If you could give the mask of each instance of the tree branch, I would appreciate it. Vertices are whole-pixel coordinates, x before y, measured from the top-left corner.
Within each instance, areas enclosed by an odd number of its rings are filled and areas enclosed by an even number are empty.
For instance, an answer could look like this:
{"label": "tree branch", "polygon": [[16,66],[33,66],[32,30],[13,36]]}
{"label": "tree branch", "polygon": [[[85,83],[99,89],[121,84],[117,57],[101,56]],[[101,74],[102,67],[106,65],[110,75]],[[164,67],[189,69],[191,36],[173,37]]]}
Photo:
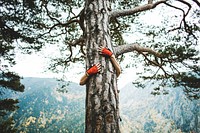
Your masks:
{"label": "tree branch", "polygon": [[74,46],[78,45],[81,46],[85,46],[85,42],[84,44],[85,39],[82,37],[80,37],[80,38],[73,41],[74,42],[69,43],[70,46]]}
{"label": "tree branch", "polygon": [[194,2],[200,7],[200,2],[197,0],[191,0]]}
{"label": "tree branch", "polygon": [[[165,69],[163,68],[163,64],[161,64],[158,62],[150,60],[146,55],[146,54],[143,53],[143,52],[139,52],[144,56],[145,60],[147,60],[150,64],[151,65],[159,67],[159,70],[160,68],[163,72],[166,78],[169,76],[169,75]],[[153,76],[154,77],[156,74]]]}
{"label": "tree branch", "polygon": [[164,3],[166,3],[167,0],[161,0],[159,1],[158,1],[154,3],[153,4],[150,0],[149,4],[144,5],[142,6],[136,7],[132,9],[123,10],[125,9],[121,10],[118,10],[114,11],[111,13],[111,17],[119,17],[131,15],[136,13],[152,9],[156,7],[158,5]]}
{"label": "tree branch", "polygon": [[143,47],[135,43],[134,44],[128,45],[122,45],[115,47],[115,52],[116,56],[118,56],[125,53],[136,51],[140,53],[146,52],[153,55],[157,57],[161,57],[163,56],[159,53],[149,48]]}
{"label": "tree branch", "polygon": [[50,12],[48,8],[47,7],[47,3],[43,5],[46,11],[47,15],[52,21],[56,21],[58,23],[56,23],[50,27],[49,28],[49,32],[47,33],[50,33],[54,28],[58,26],[67,27],[71,24],[74,23],[79,23],[80,26],[80,22],[79,19],[77,19],[80,15],[80,14],[76,16],[73,17],[65,23],[63,23],[56,18],[52,17],[50,14]]}
{"label": "tree branch", "polygon": [[185,30],[187,33],[191,33],[192,35],[192,32],[189,26],[186,22],[186,18],[188,14],[191,9],[191,5],[187,2],[183,0],[177,0],[180,2],[188,6],[188,9],[186,13],[185,12],[183,9],[169,4],[168,3],[164,3],[168,6],[174,8],[178,10],[182,11],[183,15],[183,17],[180,23],[179,27],[169,30],[169,32],[172,31],[179,29],[181,29],[182,23],[185,25],[183,25],[185,29]]}

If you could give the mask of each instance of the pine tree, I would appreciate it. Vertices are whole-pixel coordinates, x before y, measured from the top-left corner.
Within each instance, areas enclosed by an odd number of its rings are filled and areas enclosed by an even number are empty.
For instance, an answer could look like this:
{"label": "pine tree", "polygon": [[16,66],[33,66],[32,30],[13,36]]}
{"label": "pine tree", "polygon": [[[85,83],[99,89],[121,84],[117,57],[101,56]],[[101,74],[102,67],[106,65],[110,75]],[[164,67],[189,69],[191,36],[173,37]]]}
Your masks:
{"label": "pine tree", "polygon": [[[86,70],[94,64],[99,62],[102,66],[101,72],[91,77],[86,85],[87,94],[86,95],[86,125],[85,132],[120,132],[119,125],[119,104],[117,84],[117,77],[113,65],[108,58],[103,57],[97,52],[100,46],[108,47],[118,59],[123,59],[125,53],[136,52],[135,61],[144,62],[144,68],[151,75],[141,75],[141,79],[134,84],[143,87],[145,81],[158,81],[159,85],[155,89],[154,94],[160,94],[162,88],[168,86],[172,87],[179,86],[183,87],[188,97],[198,99],[200,86],[199,81],[199,51],[197,48],[200,28],[198,23],[199,15],[199,2],[195,0],[187,1],[181,0],[177,0],[178,4],[174,1],[162,0],[155,1],[151,0],[145,1],[129,0],[121,0],[117,1],[107,0],[93,0],[77,1],[73,0],[57,1],[53,0],[29,1],[26,0],[22,2],[2,0],[1,3],[1,15],[0,22],[1,40],[4,44],[8,43],[8,46],[17,47],[13,42],[18,41],[25,42],[20,44],[20,49],[29,54],[34,50],[40,50],[44,44],[53,45],[57,45],[60,49],[62,56],[53,60],[50,69],[53,71],[61,67],[66,68],[72,63],[79,61],[86,61]],[[160,6],[164,9],[169,8],[182,13],[178,24],[172,19],[165,20],[162,27],[148,26],[139,22],[137,18],[144,13],[155,10]],[[127,45],[123,38],[123,34],[130,30],[131,24],[137,25],[137,30],[150,39],[150,41],[138,41]],[[78,56],[74,51],[80,50]],[[60,43],[63,37],[65,39],[62,44]]]}
{"label": "pine tree", "polygon": [[14,48],[15,48],[12,44],[12,43],[7,42],[2,39],[2,35],[6,35],[3,33],[2,32],[2,26],[1,28],[1,38],[0,43],[1,41],[0,50],[0,131],[3,133],[9,133],[16,132],[17,130],[14,126],[15,123],[12,117],[13,116],[8,116],[8,114],[18,109],[18,108],[17,104],[19,103],[17,99],[5,98],[4,95],[7,91],[7,90],[11,90],[14,92],[23,92],[24,90],[24,84],[23,86],[20,82],[21,77],[17,74],[9,70],[9,67],[13,66],[15,64],[14,57]]}

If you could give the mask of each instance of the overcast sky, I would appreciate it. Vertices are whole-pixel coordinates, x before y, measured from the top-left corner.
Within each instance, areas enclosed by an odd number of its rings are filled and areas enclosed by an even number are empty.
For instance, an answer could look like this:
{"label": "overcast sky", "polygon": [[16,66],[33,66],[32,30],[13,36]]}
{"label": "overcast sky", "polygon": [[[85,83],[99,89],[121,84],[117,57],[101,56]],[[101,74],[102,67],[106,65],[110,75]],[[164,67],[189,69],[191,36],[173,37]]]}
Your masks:
{"label": "overcast sky", "polygon": [[[26,77],[46,77],[51,78],[60,76],[61,75],[51,73],[51,72],[46,73],[43,71],[45,71],[49,61],[50,60],[44,57],[50,55],[54,54],[54,49],[53,47],[49,48],[44,48],[46,49],[41,52],[36,54],[37,53],[35,53],[31,55],[21,55],[17,56],[16,61],[17,61],[17,65],[13,67],[13,70],[20,74],[21,76]],[[161,6],[157,6],[159,7],[156,7],[156,10],[152,10],[152,12],[147,12],[146,16],[142,16],[141,18],[141,22],[145,23],[145,22],[149,25],[160,25],[163,18],[162,13],[158,13],[161,11],[159,10],[164,10]],[[70,68],[71,69],[67,74],[68,80],[78,83],[81,77],[85,70],[84,68],[84,64],[80,65],[81,64],[73,64],[75,65]],[[119,84],[119,88],[123,87],[126,83],[133,81],[134,78],[136,78],[135,73],[137,71],[136,68],[125,68],[127,69],[123,69],[123,73],[120,76],[118,82]],[[139,32],[138,34],[130,34],[126,33],[128,34],[124,34],[124,39],[128,42],[132,43],[140,36]],[[122,64],[128,64],[130,63],[129,58]],[[136,29],[135,28],[133,24],[132,30]],[[178,14],[181,12],[177,12]],[[123,65],[122,68],[124,67]]]}

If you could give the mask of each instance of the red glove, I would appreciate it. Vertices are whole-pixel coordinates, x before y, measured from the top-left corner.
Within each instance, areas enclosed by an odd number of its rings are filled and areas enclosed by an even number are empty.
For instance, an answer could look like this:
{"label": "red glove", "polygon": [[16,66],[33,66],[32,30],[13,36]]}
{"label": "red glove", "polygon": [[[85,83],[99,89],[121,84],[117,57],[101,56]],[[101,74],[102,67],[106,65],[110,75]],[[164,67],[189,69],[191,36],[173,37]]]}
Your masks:
{"label": "red glove", "polygon": [[97,66],[95,65],[93,66],[86,71],[89,76],[92,75],[96,74],[97,72],[98,74],[98,70],[99,71]]}
{"label": "red glove", "polygon": [[111,57],[113,53],[108,49],[104,47],[101,52],[102,55],[106,56]]}

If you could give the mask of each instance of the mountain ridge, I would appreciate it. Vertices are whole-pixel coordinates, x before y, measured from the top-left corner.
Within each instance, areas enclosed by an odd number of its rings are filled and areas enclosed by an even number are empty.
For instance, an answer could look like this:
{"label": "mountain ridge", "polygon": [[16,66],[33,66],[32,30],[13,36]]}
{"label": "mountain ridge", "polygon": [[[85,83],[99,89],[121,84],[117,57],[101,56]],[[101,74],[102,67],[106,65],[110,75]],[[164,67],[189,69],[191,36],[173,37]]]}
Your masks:
{"label": "mountain ridge", "polygon": [[[82,133],[84,132],[85,108],[85,87],[72,82],[62,82],[55,79],[49,78],[35,78],[29,77],[22,80],[25,86],[25,92],[19,94],[13,94],[14,97],[19,98],[20,104],[19,102],[20,109],[13,114],[16,121],[17,122],[16,127],[18,127],[20,132],[34,133],[37,132],[51,133],[58,132],[71,132]],[[122,133],[160,133],[158,132],[166,133],[170,132],[171,133],[188,133],[192,132],[196,133],[200,132],[200,113],[199,108],[200,106],[199,101],[192,101],[188,100],[181,89],[177,88],[169,89],[169,95],[161,95],[155,96],[151,94],[152,89],[148,88],[142,89],[136,89],[131,82],[121,89],[119,94],[120,98],[120,115],[122,120],[120,123]],[[67,94],[66,91],[59,91],[59,86],[64,86],[64,90],[67,90]]]}

